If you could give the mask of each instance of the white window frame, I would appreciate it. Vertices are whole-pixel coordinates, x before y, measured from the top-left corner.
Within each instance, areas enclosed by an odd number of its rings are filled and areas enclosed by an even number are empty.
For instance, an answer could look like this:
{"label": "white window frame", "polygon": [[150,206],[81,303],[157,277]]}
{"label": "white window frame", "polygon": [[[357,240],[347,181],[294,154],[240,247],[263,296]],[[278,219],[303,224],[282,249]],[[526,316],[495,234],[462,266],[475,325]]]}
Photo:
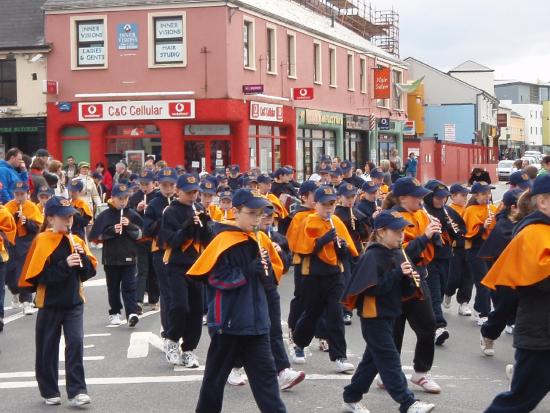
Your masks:
{"label": "white window frame", "polygon": [[[391,95],[392,105],[395,99],[394,95],[392,94],[396,93],[396,89],[395,85],[393,81],[393,77],[394,72],[396,72],[400,74],[401,83],[403,83],[404,75],[403,76],[403,71],[397,68],[391,68],[391,72],[392,88],[391,92],[392,96]],[[394,109],[398,111],[404,111],[404,94],[402,93],[399,97],[399,106],[401,107],[394,107],[391,109]]]}
{"label": "white window frame", "polygon": [[[174,11],[172,12],[156,12],[148,14],[148,68],[154,69],[161,68],[187,67],[187,35],[186,12]],[[155,18],[162,18],[165,17],[182,17],[183,38],[182,36],[183,59],[183,63],[156,63],[155,60],[156,47],[155,42],[155,35],[156,31],[155,24]]]}
{"label": "white window frame", "polygon": [[[314,40],[313,43],[313,53],[314,63],[313,67],[314,71],[313,76],[313,83],[318,85],[322,85],[322,42]],[[317,50],[317,56],[315,55]]]}
{"label": "white window frame", "polygon": [[349,51],[347,53],[347,74],[348,78],[347,81],[347,85],[348,91],[355,91],[355,56],[353,52]]}
{"label": "white window frame", "polygon": [[245,70],[249,70],[254,71],[256,70],[256,54],[255,45],[256,41],[255,30],[255,19],[248,17],[243,17],[243,37],[244,35],[244,26],[248,24],[250,25],[249,35],[250,37],[248,43],[249,64],[248,66],[244,64],[244,36],[242,41],[243,49],[242,48],[243,54],[243,66]]}
{"label": "white window frame", "polygon": [[329,51],[328,56],[329,54],[329,87],[334,88],[338,88],[337,75],[337,48],[333,44],[328,46]]}
{"label": "white window frame", "polygon": [[287,77],[293,79],[297,79],[297,72],[296,49],[296,32],[287,31],[287,73]]}
{"label": "white window frame", "polygon": [[[108,69],[108,46],[109,42],[108,29],[108,24],[107,15],[88,15],[84,16],[70,16],[70,40],[71,70],[77,71],[80,70],[101,70]],[[78,66],[78,39],[77,26],[79,22],[93,21],[97,20],[103,20],[104,50],[105,56],[104,58],[104,66]]]}
{"label": "white window frame", "polygon": [[[360,60],[360,74],[359,78],[360,84],[360,91],[363,95],[367,93],[367,81],[368,77],[367,66],[367,59],[361,55]],[[362,74],[362,79],[361,76],[361,72]]]}
{"label": "white window frame", "polygon": [[[382,108],[386,109],[390,109],[391,101],[391,88],[390,90],[390,98],[388,99],[376,99],[376,106]],[[390,84],[391,82],[391,69],[390,65],[379,62],[378,62],[376,67],[390,67]],[[373,92],[374,94],[374,90],[373,88]]]}
{"label": "white window frame", "polygon": [[[277,62],[277,29],[275,25],[270,24],[266,24],[266,70],[267,74],[274,75],[278,75]],[[268,55],[270,50],[273,56]],[[268,69],[271,63],[271,70]],[[272,33],[272,37],[271,39],[270,33]],[[270,43],[273,42],[273,44]]]}

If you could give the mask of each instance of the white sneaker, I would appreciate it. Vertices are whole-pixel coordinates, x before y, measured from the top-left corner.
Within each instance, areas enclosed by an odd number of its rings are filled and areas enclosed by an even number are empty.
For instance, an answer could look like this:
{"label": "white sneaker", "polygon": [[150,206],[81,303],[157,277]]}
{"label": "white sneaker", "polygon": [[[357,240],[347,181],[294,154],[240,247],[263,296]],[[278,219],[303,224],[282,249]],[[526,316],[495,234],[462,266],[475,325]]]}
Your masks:
{"label": "white sneaker", "polygon": [[137,314],[130,314],[128,318],[128,327],[132,328],[136,326],[136,325],[139,321],[139,316],[138,318]]}
{"label": "white sneaker", "polygon": [[516,325],[508,326],[510,325],[506,325],[505,329],[505,333],[511,335],[513,335],[514,330],[515,326]]}
{"label": "white sneaker", "polygon": [[[411,376],[411,382],[419,387],[428,393],[435,394],[440,394],[441,390],[440,386],[432,379],[428,373],[415,373]],[[417,411],[422,411],[421,409]]]}
{"label": "white sneaker", "polygon": [[184,367],[189,368],[198,368],[199,366],[199,362],[197,356],[191,351],[187,351],[182,353],[182,363]]}
{"label": "white sneaker", "polygon": [[443,345],[446,340],[450,337],[449,333],[446,328],[442,327],[438,328],[437,329],[435,335],[435,344],[439,346]]}
{"label": "white sneaker", "polygon": [[327,340],[319,338],[318,341],[318,347],[320,351],[324,352],[328,352],[329,350],[329,345]]}
{"label": "white sneaker", "polygon": [[370,413],[370,412],[362,403],[358,402],[353,403],[349,403],[343,402],[342,407],[344,410],[344,412],[353,413]]}
{"label": "white sneaker", "polygon": [[109,325],[114,326],[118,326],[122,324],[122,320],[120,314],[113,314],[109,315]]}
{"label": "white sneaker", "polygon": [[203,315],[202,320],[202,325],[205,326],[207,325],[207,315]]}
{"label": "white sneaker", "polygon": [[433,404],[420,401],[416,401],[408,408],[407,413],[428,413],[432,411],[435,407],[435,405]]}
{"label": "white sneaker", "polygon": [[306,363],[306,359],[304,350],[303,349],[296,346],[295,345],[292,354],[292,359],[294,364],[298,364],[301,365]]}
{"label": "white sneaker", "polygon": [[20,307],[21,305],[20,301],[19,300],[19,294],[14,294],[12,297],[12,308],[15,309]]}
{"label": "white sneaker", "polygon": [[180,350],[177,342],[175,342],[169,339],[165,339],[165,352],[166,360],[170,363],[174,365],[182,365],[182,359]]}
{"label": "white sneaker", "polygon": [[459,306],[458,310],[458,314],[462,316],[471,316],[472,314],[472,312],[468,303],[461,303]]}
{"label": "white sneaker", "polygon": [[494,340],[484,337],[481,334],[480,339],[480,345],[482,353],[486,356],[494,356],[495,352],[494,351]]}
{"label": "white sneaker", "polygon": [[72,406],[81,406],[86,405],[91,403],[91,398],[86,394],[81,393],[83,394],[78,394],[78,395],[71,399],[69,399],[69,404]]}
{"label": "white sneaker", "polygon": [[24,302],[22,305],[23,307],[23,311],[24,315],[32,315],[34,312],[33,308],[32,303],[28,302]]}
{"label": "white sneaker", "polygon": [[246,376],[240,368],[233,368],[230,373],[227,380],[227,383],[234,386],[243,386],[247,384],[247,380]]}
{"label": "white sneaker", "polygon": [[305,373],[302,371],[295,371],[291,368],[287,368],[283,370],[278,374],[278,380],[279,386],[281,390],[288,390],[301,382],[305,379]]}
{"label": "white sneaker", "polygon": [[353,364],[348,362],[346,358],[340,358],[342,359],[338,359],[334,362],[336,371],[340,373],[349,373],[355,370],[355,368]]}
{"label": "white sneaker", "polygon": [[443,308],[448,309],[450,308],[451,304],[452,296],[444,295],[442,304]]}
{"label": "white sneaker", "polygon": [[488,317],[478,317],[477,320],[477,325],[481,327],[484,323],[488,321]]}
{"label": "white sneaker", "polygon": [[59,397],[53,397],[49,398],[44,398],[44,401],[46,405],[60,405],[61,403],[61,398]]}

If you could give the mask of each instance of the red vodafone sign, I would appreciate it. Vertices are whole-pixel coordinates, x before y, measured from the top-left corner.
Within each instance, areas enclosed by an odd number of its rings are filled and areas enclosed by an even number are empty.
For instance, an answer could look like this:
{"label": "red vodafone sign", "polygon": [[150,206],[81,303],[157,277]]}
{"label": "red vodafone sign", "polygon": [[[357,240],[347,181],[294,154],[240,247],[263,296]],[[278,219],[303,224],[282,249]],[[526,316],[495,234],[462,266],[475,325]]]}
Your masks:
{"label": "red vodafone sign", "polygon": [[195,118],[195,100],[179,100],[177,101],[135,101],[113,102],[86,102],[79,103],[79,121],[85,121],[116,120],[143,120],[166,119],[191,119]]}
{"label": "red vodafone sign", "polygon": [[312,100],[314,97],[314,88],[312,87],[307,87],[305,88],[293,88],[292,92],[293,98],[293,100]]}

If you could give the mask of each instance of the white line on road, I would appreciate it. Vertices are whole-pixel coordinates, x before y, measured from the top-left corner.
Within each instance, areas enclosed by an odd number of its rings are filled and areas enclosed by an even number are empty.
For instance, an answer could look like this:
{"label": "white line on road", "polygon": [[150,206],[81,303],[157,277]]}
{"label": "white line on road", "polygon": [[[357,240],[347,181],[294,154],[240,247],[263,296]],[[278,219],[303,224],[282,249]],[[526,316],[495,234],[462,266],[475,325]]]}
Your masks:
{"label": "white line on road", "polygon": [[21,312],[22,313],[18,313],[5,318],[4,320],[4,324],[7,324],[21,318],[25,317],[25,315]]}
{"label": "white line on road", "polygon": [[85,338],[92,337],[106,337],[111,336],[111,333],[95,333],[91,334],[85,334],[84,336]]}
{"label": "white line on road", "polygon": [[106,279],[104,278],[100,279],[96,279],[85,281],[83,284],[84,287],[94,287],[105,286],[106,284]]}

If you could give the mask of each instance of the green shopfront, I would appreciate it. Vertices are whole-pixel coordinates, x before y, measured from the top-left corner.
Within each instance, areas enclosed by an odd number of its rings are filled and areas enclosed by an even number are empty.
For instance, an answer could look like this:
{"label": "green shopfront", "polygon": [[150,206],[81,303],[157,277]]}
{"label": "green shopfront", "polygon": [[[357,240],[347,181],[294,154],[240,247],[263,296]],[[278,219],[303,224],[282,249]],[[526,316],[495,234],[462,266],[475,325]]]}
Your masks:
{"label": "green shopfront", "polygon": [[42,117],[30,117],[8,118],[0,117],[0,155],[2,160],[6,151],[13,147],[17,147],[27,154],[32,155],[40,148],[46,148],[46,118]]}
{"label": "green shopfront", "polygon": [[[402,121],[394,120],[388,118],[378,118],[377,127],[375,135],[377,138],[376,146],[370,146],[370,161],[379,166],[380,160],[389,159],[391,156],[392,149],[397,149],[399,155],[403,160],[404,156],[402,152],[403,148],[403,127],[404,123]],[[383,121],[385,119],[388,121]]]}
{"label": "green shopfront", "polygon": [[297,123],[297,132],[296,165],[297,177],[299,181],[306,179],[318,170],[321,156],[328,155],[332,157],[337,156],[341,158],[344,156],[343,129],[343,114],[338,113],[307,109],[296,109]]}

